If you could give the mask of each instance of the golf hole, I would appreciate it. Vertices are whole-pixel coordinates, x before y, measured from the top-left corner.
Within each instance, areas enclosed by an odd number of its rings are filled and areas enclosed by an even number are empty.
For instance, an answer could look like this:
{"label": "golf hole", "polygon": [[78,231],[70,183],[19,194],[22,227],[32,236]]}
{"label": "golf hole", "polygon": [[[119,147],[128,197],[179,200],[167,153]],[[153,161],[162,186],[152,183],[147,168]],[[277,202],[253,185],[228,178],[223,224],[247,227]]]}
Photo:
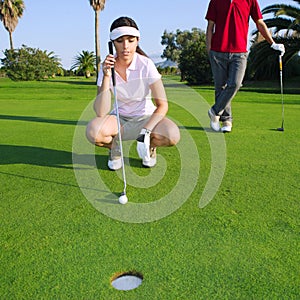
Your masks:
{"label": "golf hole", "polygon": [[143,280],[143,276],[141,273],[134,271],[128,271],[130,272],[126,272],[116,273],[111,279],[111,284],[114,288],[118,290],[122,290],[126,291],[135,289],[141,285]]}

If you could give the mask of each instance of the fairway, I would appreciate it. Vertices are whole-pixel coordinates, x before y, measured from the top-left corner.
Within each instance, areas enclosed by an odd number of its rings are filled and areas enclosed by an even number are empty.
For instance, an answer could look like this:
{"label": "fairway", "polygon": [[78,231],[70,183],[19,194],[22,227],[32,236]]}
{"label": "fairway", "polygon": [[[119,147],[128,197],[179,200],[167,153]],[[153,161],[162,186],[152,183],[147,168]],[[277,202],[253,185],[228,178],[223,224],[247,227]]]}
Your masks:
{"label": "fairway", "polygon": [[[153,169],[142,168],[133,143],[125,143],[125,166],[128,178],[127,195],[130,203],[123,205],[118,204],[118,197],[122,189],[121,173],[109,171],[107,167],[107,150],[93,147],[84,138],[85,126],[92,115],[91,104],[96,94],[94,81],[82,78],[59,78],[38,82],[14,82],[0,77],[0,178],[1,182],[0,237],[0,299],[300,299],[300,267],[299,248],[300,240],[299,131],[300,100],[299,79],[285,83],[285,132],[275,130],[281,126],[281,100],[278,82],[246,83],[233,101],[234,127],[230,134],[212,133],[208,127],[207,107],[213,103],[214,88],[210,86],[198,86],[193,89],[179,82],[177,77],[169,77],[164,80],[169,101],[169,116],[180,128],[182,138],[177,147],[158,149],[158,165]],[[128,291],[115,290],[110,281],[119,273],[132,271],[143,278],[139,288]]]}

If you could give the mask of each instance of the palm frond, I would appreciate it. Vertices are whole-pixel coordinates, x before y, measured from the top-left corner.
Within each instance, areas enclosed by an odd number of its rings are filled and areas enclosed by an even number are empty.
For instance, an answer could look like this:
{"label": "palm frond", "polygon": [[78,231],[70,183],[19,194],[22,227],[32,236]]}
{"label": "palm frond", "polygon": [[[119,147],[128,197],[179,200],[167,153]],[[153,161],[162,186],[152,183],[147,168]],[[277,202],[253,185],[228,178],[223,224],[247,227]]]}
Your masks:
{"label": "palm frond", "polygon": [[18,20],[23,14],[25,7],[23,0],[14,0],[16,1],[8,0],[4,0],[0,2],[0,19],[3,23],[4,26],[7,31],[12,32],[14,31],[18,23]]}
{"label": "palm frond", "polygon": [[71,70],[77,69],[81,71],[89,70],[93,70],[95,69],[95,65],[96,59],[95,55],[93,51],[84,51],[83,49],[82,53],[79,53],[74,59],[73,65],[71,66]]}
{"label": "palm frond", "polygon": [[104,10],[105,6],[105,4],[106,0],[91,0],[89,1],[91,6],[92,6],[95,11],[100,11]]}
{"label": "palm frond", "polygon": [[300,17],[300,9],[299,9],[296,7],[291,5],[279,4],[275,4],[277,5],[272,5],[268,6],[262,10],[262,14],[267,14],[271,13],[272,14],[276,17],[284,15],[285,16],[297,19]]}
{"label": "palm frond", "polygon": [[271,19],[266,19],[265,22],[268,28],[275,28],[274,31],[275,34],[282,30],[289,30],[293,26],[293,22],[291,20],[282,18],[273,18]]}

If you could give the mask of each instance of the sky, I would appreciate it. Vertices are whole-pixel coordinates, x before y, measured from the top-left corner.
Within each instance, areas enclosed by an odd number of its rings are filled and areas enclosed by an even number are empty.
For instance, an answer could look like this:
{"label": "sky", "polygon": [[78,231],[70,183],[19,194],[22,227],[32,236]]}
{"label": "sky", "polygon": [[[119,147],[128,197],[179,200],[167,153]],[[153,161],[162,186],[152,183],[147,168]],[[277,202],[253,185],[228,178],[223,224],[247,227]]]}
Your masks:
{"label": "sky", "polygon": [[[65,69],[69,69],[72,65],[76,56],[83,51],[95,51],[94,11],[87,0],[54,0],[50,1],[32,0],[24,0],[25,10],[13,34],[14,49],[19,48],[23,45],[43,50],[52,51],[57,55]],[[100,14],[100,24],[99,28],[100,36],[101,60],[105,57],[108,51],[107,44],[109,37],[109,29],[112,21],[121,16],[129,16],[135,20],[140,30],[141,35],[140,46],[155,62],[162,61],[160,57],[163,51],[161,40],[164,30],[175,33],[177,29],[184,30],[190,30],[195,27],[205,30],[206,26],[205,16],[209,0],[187,0],[183,1],[177,0],[154,0],[150,1],[140,0],[106,0],[105,8]],[[0,23],[0,58],[4,58],[3,51],[9,48],[9,36],[2,23]],[[294,1],[283,0],[258,0],[262,10],[267,5],[284,3],[296,5]],[[255,28],[253,21],[250,21],[250,31]]]}

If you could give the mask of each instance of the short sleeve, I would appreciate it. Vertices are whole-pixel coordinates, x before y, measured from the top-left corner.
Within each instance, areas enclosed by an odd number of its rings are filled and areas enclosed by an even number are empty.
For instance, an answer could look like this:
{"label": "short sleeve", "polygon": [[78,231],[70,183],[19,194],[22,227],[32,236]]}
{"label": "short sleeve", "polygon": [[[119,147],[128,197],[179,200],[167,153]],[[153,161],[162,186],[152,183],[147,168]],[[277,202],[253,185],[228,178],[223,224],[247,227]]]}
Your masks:
{"label": "short sleeve", "polygon": [[209,4],[205,19],[208,20],[210,20],[214,22],[216,21],[216,13],[215,6],[216,8],[215,1],[213,0],[211,0]]}
{"label": "short sleeve", "polygon": [[154,63],[151,59],[148,59],[148,76],[147,76],[149,80],[149,84],[151,85],[152,84],[158,80],[161,79],[161,75],[158,71]]}
{"label": "short sleeve", "polygon": [[250,12],[251,17],[254,22],[257,22],[258,20],[263,18],[259,5],[257,1],[258,0],[253,0],[253,1]]}

